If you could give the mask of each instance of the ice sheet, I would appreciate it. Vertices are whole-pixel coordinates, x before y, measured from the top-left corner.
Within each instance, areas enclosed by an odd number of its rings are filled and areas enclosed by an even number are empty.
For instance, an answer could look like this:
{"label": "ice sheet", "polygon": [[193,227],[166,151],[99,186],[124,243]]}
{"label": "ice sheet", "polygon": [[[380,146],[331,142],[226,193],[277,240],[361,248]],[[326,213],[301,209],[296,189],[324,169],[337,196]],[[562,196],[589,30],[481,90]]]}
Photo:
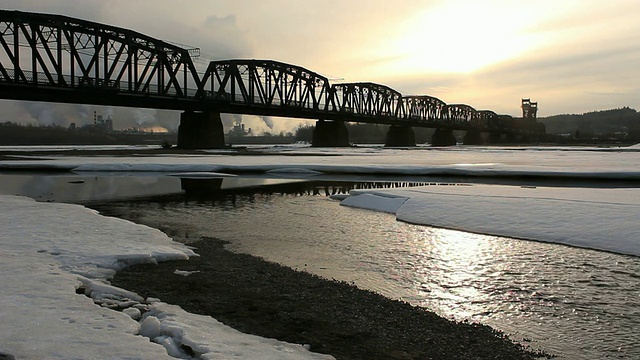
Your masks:
{"label": "ice sheet", "polygon": [[[394,209],[398,219],[407,222],[480,233],[550,242],[640,256],[640,188],[616,189],[529,187],[486,185],[475,185],[453,186],[449,185],[383,190],[353,190],[341,204],[375,210]],[[401,206],[397,206],[398,198],[407,198]]]}

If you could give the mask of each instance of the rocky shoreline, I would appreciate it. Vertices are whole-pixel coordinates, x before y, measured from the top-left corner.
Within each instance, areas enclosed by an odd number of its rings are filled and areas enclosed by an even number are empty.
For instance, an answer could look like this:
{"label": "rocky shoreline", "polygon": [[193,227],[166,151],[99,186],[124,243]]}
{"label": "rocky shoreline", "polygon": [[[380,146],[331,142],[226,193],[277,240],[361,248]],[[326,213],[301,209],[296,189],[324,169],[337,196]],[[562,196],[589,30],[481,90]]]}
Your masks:
{"label": "rocky shoreline", "polygon": [[[504,335],[487,326],[469,323],[460,323],[445,319],[429,311],[338,281],[324,279],[312,274],[291,269],[250,255],[231,252],[225,249],[223,240],[204,238],[190,244],[200,256],[189,260],[168,262],[157,265],[137,265],[117,273],[111,282],[116,286],[134,291],[145,297],[154,297],[179,306],[189,312],[212,316],[223,323],[243,332],[309,346],[312,351],[333,355],[337,359],[533,359],[549,357],[512,342]],[[176,270],[191,272],[189,276],[176,274]]]}

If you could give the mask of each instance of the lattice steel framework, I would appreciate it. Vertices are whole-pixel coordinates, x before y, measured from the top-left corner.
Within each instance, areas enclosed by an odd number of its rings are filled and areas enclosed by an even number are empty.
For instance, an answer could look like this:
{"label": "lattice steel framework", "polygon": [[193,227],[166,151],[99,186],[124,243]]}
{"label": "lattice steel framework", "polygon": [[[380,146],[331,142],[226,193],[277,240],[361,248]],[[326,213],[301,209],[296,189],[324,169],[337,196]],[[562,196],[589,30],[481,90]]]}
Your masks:
{"label": "lattice steel framework", "polygon": [[442,120],[443,110],[446,106],[445,102],[437,98],[429,96],[423,95],[421,96],[407,96],[402,98],[402,104],[400,113],[400,117],[405,120],[431,123],[435,123]]}
{"label": "lattice steel framework", "polygon": [[201,88],[206,100],[212,100],[220,102],[220,106],[224,107],[224,103],[231,105],[242,105],[255,108],[271,108],[286,109],[292,112],[291,116],[310,111],[326,111],[328,105],[329,89],[329,82],[327,78],[301,67],[274,61],[260,60],[228,60],[228,61],[212,61],[203,75]]}
{"label": "lattice steel framework", "polygon": [[167,96],[182,96],[195,95],[199,82],[197,73],[188,50],[129,30],[63,16],[0,10],[0,82],[54,89],[78,88],[87,91],[94,91]]}
{"label": "lattice steel framework", "polygon": [[497,129],[500,125],[498,121],[499,119],[498,114],[492,111],[488,110],[477,110],[474,120],[476,126],[486,129]]}
{"label": "lattice steel framework", "polygon": [[464,127],[469,126],[474,124],[474,119],[476,116],[476,110],[472,107],[468,105],[464,104],[449,104],[444,107],[442,114],[442,120],[443,124],[449,125],[453,125],[455,127]]}
{"label": "lattice steel framework", "polygon": [[398,92],[384,85],[365,82],[363,83],[344,83],[331,85],[331,111],[351,114],[358,117],[366,117],[389,118],[397,119],[401,103],[402,95]]}

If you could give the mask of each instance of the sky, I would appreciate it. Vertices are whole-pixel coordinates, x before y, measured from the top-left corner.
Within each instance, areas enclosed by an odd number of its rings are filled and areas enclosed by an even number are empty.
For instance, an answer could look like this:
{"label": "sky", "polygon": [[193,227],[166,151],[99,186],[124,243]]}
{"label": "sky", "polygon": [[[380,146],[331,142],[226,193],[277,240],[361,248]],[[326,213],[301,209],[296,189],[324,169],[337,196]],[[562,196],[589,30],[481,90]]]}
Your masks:
{"label": "sky", "polygon": [[[2,0],[2,8],[60,14],[127,28],[151,36],[202,49],[197,65],[204,68],[209,60],[240,58],[270,59],[301,66],[326,76],[333,82],[374,82],[388,86],[406,95],[431,95],[449,103],[465,103],[479,110],[489,109],[501,114],[521,116],[520,101],[526,97],[538,102],[538,116],[581,113],[627,106],[640,110],[640,68],[636,65],[640,54],[640,24],[636,19],[640,6],[637,0],[543,0],[531,2],[499,0],[399,0],[392,2],[376,0],[339,1],[335,0],[303,1],[267,0],[258,2],[246,0],[222,1],[190,0],[181,2],[160,0],[123,1],[67,0]],[[23,104],[2,101],[3,112],[20,122],[37,121],[41,123],[79,122],[92,121],[94,111],[113,117],[117,128],[139,125],[177,128],[178,112],[105,108],[92,106]],[[225,126],[240,120],[256,132],[269,131],[276,133],[293,129],[300,120],[226,116]]]}

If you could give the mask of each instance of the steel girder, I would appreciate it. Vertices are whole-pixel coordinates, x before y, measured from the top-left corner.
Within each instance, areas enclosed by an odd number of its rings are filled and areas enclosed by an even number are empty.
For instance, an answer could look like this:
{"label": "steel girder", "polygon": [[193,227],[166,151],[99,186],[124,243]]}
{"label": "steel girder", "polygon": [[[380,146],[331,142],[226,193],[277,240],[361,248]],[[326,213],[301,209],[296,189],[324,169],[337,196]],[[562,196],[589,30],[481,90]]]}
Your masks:
{"label": "steel girder", "polygon": [[488,110],[480,110],[476,112],[476,117],[475,121],[477,126],[486,129],[493,129],[498,127],[498,116],[495,112]]}
{"label": "steel girder", "polygon": [[429,123],[435,123],[442,120],[443,110],[446,106],[446,103],[439,99],[431,96],[422,95],[420,96],[407,96],[402,98],[402,103],[400,115],[404,120],[411,121],[415,121]]}
{"label": "steel girder", "polygon": [[90,91],[94,90],[166,96],[181,96],[194,95],[199,83],[197,74],[188,50],[133,31],[65,16],[0,10],[0,82],[54,88],[78,88]]}
{"label": "steel girder", "polygon": [[474,124],[474,118],[476,118],[476,110],[470,106],[465,104],[450,104],[445,106],[442,113],[442,120],[443,124],[449,125],[454,127],[463,128],[468,127]]}
{"label": "steel girder", "polygon": [[402,95],[398,92],[386,86],[373,83],[364,82],[362,83],[344,83],[331,85],[331,111],[351,114],[354,116],[384,118],[398,118]]}
{"label": "steel girder", "polygon": [[264,108],[286,108],[292,111],[326,111],[329,101],[329,82],[327,78],[301,67],[275,61],[261,60],[229,60],[225,61],[214,61],[210,63],[202,79],[201,94],[205,100],[210,100],[244,106]]}

